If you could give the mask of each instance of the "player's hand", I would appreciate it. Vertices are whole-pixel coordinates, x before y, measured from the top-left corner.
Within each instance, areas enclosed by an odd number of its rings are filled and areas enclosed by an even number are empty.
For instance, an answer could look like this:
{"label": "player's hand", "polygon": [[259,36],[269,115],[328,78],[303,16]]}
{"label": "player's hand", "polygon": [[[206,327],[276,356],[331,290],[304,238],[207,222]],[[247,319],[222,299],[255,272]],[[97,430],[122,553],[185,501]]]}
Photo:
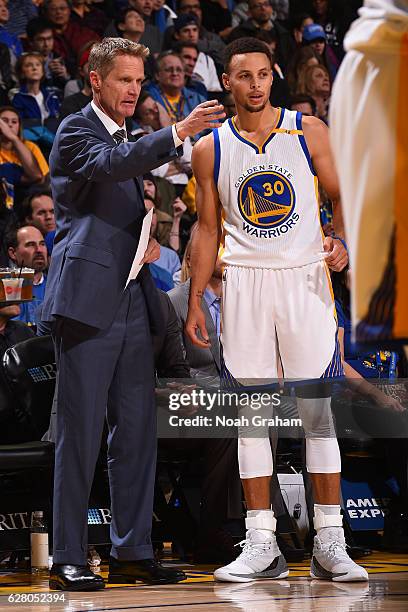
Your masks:
{"label": "player's hand", "polygon": [[339,272],[345,268],[348,263],[348,254],[346,249],[340,240],[334,238],[328,235],[324,240],[323,245],[324,251],[328,253],[328,254],[325,260],[330,269],[334,271]]}
{"label": "player's hand", "polygon": [[200,104],[184,119],[176,124],[176,128],[177,134],[182,141],[187,137],[192,137],[204,130],[220,127],[222,124],[221,120],[226,116],[223,105],[219,104],[217,100],[210,100]]}
{"label": "player's hand", "polygon": [[[190,307],[185,325],[185,332],[192,343],[197,346],[203,348],[209,348],[210,346],[209,336],[206,328],[205,319],[205,315],[200,305],[193,308]],[[200,334],[201,338],[197,335]]]}
{"label": "player's hand", "polygon": [[147,263],[151,263],[159,259],[160,255],[160,244],[154,238],[150,238],[147,248],[145,252],[144,257],[141,262],[141,264]]}

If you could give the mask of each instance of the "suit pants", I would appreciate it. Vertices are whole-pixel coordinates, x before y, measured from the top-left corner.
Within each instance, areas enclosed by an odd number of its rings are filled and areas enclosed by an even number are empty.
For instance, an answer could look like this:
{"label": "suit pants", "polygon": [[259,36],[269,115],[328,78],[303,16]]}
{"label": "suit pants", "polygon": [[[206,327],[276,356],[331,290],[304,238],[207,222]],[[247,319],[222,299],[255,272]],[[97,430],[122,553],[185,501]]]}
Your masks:
{"label": "suit pants", "polygon": [[111,528],[112,556],[122,560],[152,558],[151,534],[156,456],[156,413],[154,401],[154,376],[153,353],[146,304],[138,281],[132,281],[124,292],[115,317],[109,328],[100,330],[64,317],[58,317],[53,333],[58,370],[57,389],[56,458],[55,456],[53,559],[56,564],[87,564],[87,526],[88,503],[106,415],[108,424],[108,467],[110,486],[112,518]]}

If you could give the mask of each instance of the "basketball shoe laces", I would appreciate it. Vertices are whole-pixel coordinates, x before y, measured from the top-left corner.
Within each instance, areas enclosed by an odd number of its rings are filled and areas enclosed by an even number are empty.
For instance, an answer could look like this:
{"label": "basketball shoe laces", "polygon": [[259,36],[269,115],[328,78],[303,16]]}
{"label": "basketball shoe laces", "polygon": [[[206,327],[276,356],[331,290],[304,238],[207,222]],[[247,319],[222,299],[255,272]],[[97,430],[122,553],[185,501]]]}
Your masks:
{"label": "basketball shoe laces", "polygon": [[242,552],[240,554],[241,559],[245,559],[250,560],[257,556],[264,551],[270,550],[272,546],[272,542],[270,540],[265,542],[255,542],[250,538],[251,534],[256,530],[250,529],[247,533],[247,538],[236,544],[233,546],[239,546],[242,548]]}
{"label": "basketball shoe laces", "polygon": [[319,548],[327,555],[330,560],[337,556],[337,561],[345,560],[349,561],[350,559],[346,549],[350,547],[340,539],[335,539],[331,540],[328,544],[324,543],[319,537]]}

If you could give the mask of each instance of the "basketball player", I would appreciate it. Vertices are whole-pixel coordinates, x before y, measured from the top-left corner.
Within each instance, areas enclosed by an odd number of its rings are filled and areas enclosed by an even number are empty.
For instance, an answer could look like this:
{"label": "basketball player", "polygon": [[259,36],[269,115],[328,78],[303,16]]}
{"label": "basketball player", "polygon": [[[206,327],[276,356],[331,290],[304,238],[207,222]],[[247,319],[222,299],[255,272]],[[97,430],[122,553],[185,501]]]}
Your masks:
{"label": "basketball player", "polygon": [[360,11],[360,18],[353,23],[345,39],[346,56],[336,77],[330,109],[331,137],[343,201],[347,240],[350,248],[352,287],[352,315],[358,341],[396,340],[408,344],[408,208],[406,203],[408,176],[408,0],[366,0]]}
{"label": "basketball player", "polygon": [[[277,345],[286,379],[312,380],[342,372],[336,335],[337,326],[328,269],[341,270],[348,261],[342,240],[322,235],[319,218],[318,178],[334,203],[335,227],[339,225],[338,186],[329,150],[327,128],[320,120],[270,105],[269,98],[272,82],[271,56],[267,45],[255,39],[243,37],[227,46],[224,79],[224,88],[233,94],[238,114],[198,142],[193,149],[193,168],[197,184],[196,196],[198,223],[193,242],[191,287],[186,332],[197,346],[208,347],[208,336],[201,304],[203,293],[214,268],[221,231],[221,211],[225,238],[223,287],[222,342],[225,376],[235,380],[277,378]],[[311,573],[313,577],[341,581],[368,580],[367,572],[350,559],[346,552],[339,501],[340,455],[331,417],[330,397],[310,397],[305,386],[297,401],[306,434],[307,467],[312,479],[315,501],[314,518],[315,536]],[[273,468],[267,427],[263,437],[239,437],[239,465],[248,511],[246,521],[247,533],[242,552],[236,560],[215,572],[215,579],[222,581],[245,582],[265,578],[276,579],[288,576],[286,562],[277,545],[275,535],[276,521],[270,506],[270,480]]]}

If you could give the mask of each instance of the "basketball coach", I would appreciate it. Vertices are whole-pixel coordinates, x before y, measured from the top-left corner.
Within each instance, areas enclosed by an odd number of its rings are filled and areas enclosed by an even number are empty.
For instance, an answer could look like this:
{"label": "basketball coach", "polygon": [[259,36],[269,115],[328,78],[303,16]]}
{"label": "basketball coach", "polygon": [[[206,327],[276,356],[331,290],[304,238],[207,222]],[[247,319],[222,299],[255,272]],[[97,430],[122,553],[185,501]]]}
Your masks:
{"label": "basketball coach", "polygon": [[91,49],[88,69],[94,99],[81,111],[66,118],[59,127],[50,156],[50,171],[57,227],[42,316],[44,321],[52,321],[58,369],[57,392],[57,421],[54,496],[53,566],[50,573],[50,588],[66,590],[96,590],[104,588],[104,581],[87,568],[87,517],[89,496],[106,414],[108,425],[108,464],[112,512],[109,581],[127,583],[139,580],[152,584],[177,582],[185,578],[183,572],[163,567],[153,559],[151,532],[156,456],[156,414],[154,400],[154,377],[151,332],[160,325],[160,305],[147,264],[159,258],[159,245],[151,239],[143,259],[145,264],[137,278],[126,284],[138,244],[145,214],[142,175],[182,154],[182,140],[210,127],[219,127],[223,109],[215,100],[201,104],[183,121],[132,142],[124,120],[133,115],[144,77],[144,63],[149,51],[142,45],[121,38],[106,38]]}

